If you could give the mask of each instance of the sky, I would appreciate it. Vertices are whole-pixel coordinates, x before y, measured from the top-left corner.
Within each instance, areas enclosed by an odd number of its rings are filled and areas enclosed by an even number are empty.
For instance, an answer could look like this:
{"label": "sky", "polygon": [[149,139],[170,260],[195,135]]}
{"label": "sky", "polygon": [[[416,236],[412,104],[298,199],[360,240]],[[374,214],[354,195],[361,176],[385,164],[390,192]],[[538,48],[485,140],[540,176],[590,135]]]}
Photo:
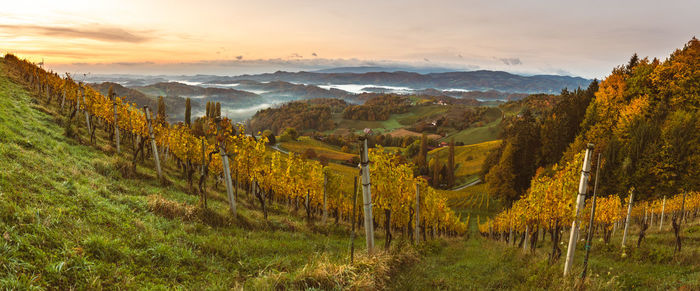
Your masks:
{"label": "sky", "polygon": [[648,0],[626,1],[493,1],[423,1],[365,0],[343,1],[320,0],[230,1],[203,0],[195,1],[159,1],[130,0],[82,1],[62,0],[58,1],[13,1],[3,4],[0,10],[0,53],[12,53],[36,62],[44,61],[44,66],[58,72],[86,73],[169,74],[204,74],[233,75],[264,72],[310,70],[342,66],[388,66],[439,67],[457,70],[501,70],[523,74],[555,74],[599,78],[608,75],[613,67],[625,63],[634,52],[644,56],[664,58],[698,34],[700,26],[700,1],[660,1]]}

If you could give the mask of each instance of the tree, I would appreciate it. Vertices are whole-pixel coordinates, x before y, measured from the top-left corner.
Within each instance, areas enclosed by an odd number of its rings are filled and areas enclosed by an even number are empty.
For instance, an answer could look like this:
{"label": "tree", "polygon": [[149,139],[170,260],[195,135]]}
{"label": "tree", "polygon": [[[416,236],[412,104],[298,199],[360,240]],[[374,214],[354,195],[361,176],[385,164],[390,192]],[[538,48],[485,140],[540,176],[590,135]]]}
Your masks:
{"label": "tree", "polygon": [[114,95],[113,85],[110,85],[108,89],[108,93],[107,97],[111,99],[115,96]]}
{"label": "tree", "polygon": [[486,182],[488,186],[490,196],[495,197],[502,197],[506,202],[510,203],[519,197],[515,185],[515,174],[516,170],[514,161],[515,159],[515,150],[513,144],[508,144],[503,151],[503,152],[497,165],[492,168],[485,177]]}
{"label": "tree", "polygon": [[447,175],[448,182],[448,187],[453,187],[455,183],[455,161],[454,163],[455,147],[454,138],[452,138],[449,144],[448,162]]}
{"label": "tree", "polygon": [[157,106],[158,106],[157,111],[156,123],[158,124],[165,125],[167,122],[167,117],[165,101],[163,96],[159,96]]}
{"label": "tree", "polygon": [[[427,137],[425,133],[421,135],[419,152],[416,160],[416,164],[418,168],[420,174],[424,174],[422,175],[428,174],[427,154],[428,150],[427,149]],[[405,143],[404,147],[406,147],[410,143],[404,142]]]}
{"label": "tree", "polygon": [[189,128],[191,121],[191,102],[190,98],[188,98],[186,99],[185,112],[185,123]]}
{"label": "tree", "polygon": [[215,118],[216,117],[221,117],[221,104],[218,102],[216,102]]}
{"label": "tree", "polygon": [[274,145],[276,144],[276,140],[275,136],[272,131],[268,129],[268,130],[263,131],[262,135],[268,139],[268,145]]}
{"label": "tree", "polygon": [[280,140],[284,142],[285,141],[297,140],[298,136],[298,133],[295,128],[293,128],[289,127],[285,129],[280,136]]}

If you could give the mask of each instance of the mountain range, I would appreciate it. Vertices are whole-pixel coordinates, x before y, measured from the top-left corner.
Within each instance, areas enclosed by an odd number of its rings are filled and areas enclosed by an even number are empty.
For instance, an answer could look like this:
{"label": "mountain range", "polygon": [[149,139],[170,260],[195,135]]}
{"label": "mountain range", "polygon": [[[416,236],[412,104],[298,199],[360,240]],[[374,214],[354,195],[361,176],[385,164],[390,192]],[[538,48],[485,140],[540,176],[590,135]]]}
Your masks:
{"label": "mountain range", "polygon": [[282,81],[296,83],[320,85],[333,84],[358,84],[396,86],[406,87],[414,89],[422,89],[431,88],[447,90],[454,89],[477,91],[495,90],[516,93],[559,93],[563,88],[575,89],[579,87],[586,88],[591,80],[579,77],[552,75],[545,75],[523,76],[501,71],[480,70],[465,72],[448,72],[423,74],[403,71],[391,72],[343,73],[293,72],[280,71],[273,73],[220,77],[206,83],[213,84],[231,84],[243,80],[249,80],[261,82]]}

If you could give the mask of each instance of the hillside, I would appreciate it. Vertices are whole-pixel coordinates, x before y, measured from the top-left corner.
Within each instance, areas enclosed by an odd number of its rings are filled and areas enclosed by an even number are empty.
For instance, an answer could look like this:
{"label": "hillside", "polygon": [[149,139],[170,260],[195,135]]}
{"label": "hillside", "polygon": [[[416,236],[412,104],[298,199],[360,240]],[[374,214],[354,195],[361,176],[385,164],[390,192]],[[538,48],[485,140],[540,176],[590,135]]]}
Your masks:
{"label": "hillside", "polygon": [[[163,163],[168,186],[158,184],[151,160],[137,164],[137,175],[130,174],[130,160],[125,154],[116,155],[108,140],[99,133],[97,147],[87,145],[85,126],[77,119],[77,141],[64,135],[65,119],[58,114],[55,103],[49,106],[37,100],[21,86],[10,81],[4,64],[0,61],[0,162],[3,166],[0,176],[0,255],[0,289],[97,289],[106,288],[139,289],[177,288],[198,289],[265,289],[286,287],[296,289],[327,284],[369,286],[382,281],[356,267],[347,265],[349,238],[346,226],[309,226],[285,207],[272,207],[266,223],[252,202],[252,197],[241,190],[239,217],[233,220],[228,214],[228,205],[221,185],[209,189],[209,211],[202,211],[198,206],[198,196],[187,193],[187,186],[172,160]],[[346,281],[314,272],[325,268],[347,272]],[[362,253],[364,238],[358,236],[354,244],[358,255]],[[364,278],[355,282],[356,275]],[[356,261],[364,261],[361,255]]]}
{"label": "hillside", "polygon": [[418,89],[428,88],[445,89],[457,88],[481,91],[493,90],[524,93],[557,93],[565,88],[575,88],[587,86],[590,80],[578,77],[551,75],[522,76],[500,71],[493,71],[481,70],[479,71],[433,73],[423,74],[408,72],[378,72],[356,73],[327,73],[303,72],[288,72],[280,71],[273,73],[254,75],[243,75],[232,77],[221,77],[214,82],[221,83],[244,80],[250,80],[260,82],[281,81],[308,84],[356,84],[400,86]]}

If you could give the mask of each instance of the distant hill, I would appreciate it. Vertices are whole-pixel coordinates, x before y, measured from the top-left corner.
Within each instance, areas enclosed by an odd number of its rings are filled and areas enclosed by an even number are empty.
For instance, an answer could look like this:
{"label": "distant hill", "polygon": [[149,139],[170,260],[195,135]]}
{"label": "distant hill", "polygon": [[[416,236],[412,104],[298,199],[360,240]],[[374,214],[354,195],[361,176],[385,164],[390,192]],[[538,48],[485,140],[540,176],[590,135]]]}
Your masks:
{"label": "distant hill", "polygon": [[177,82],[161,82],[150,85],[133,87],[135,89],[149,95],[178,96],[191,97],[198,96],[196,97],[223,96],[233,99],[242,101],[260,99],[259,95],[250,92],[227,88],[202,87],[189,85]]}
{"label": "distant hill", "polygon": [[[89,84],[94,88],[104,95],[107,95],[110,87],[112,87],[115,94],[124,100],[131,103],[136,103],[139,107],[148,106],[151,108],[157,108],[157,103],[156,96],[150,96],[132,88],[128,88],[116,83],[107,82],[96,84]],[[168,96],[164,98],[166,110],[168,116],[168,121],[180,121],[184,119],[185,99],[179,96]],[[197,109],[200,107],[200,103],[193,99],[191,103],[192,108]]]}
{"label": "distant hill", "polygon": [[248,80],[234,82],[239,84],[236,88],[243,90],[250,90],[259,92],[260,95],[267,97],[283,98],[302,99],[327,98],[352,98],[352,94],[343,90],[335,89],[326,89],[313,85],[295,84],[282,81],[274,81],[263,83],[249,80]]}
{"label": "distant hill", "polygon": [[447,90],[454,88],[481,91],[496,90],[500,91],[524,93],[558,93],[565,88],[574,89],[580,87],[587,87],[591,80],[579,77],[548,75],[522,76],[500,71],[495,71],[479,70],[481,71],[432,73],[424,74],[403,71],[391,72],[342,73],[294,72],[280,72],[252,75],[243,75],[231,77],[221,77],[210,82],[215,83],[228,83],[243,80],[250,80],[260,82],[282,81],[286,82],[318,85],[329,84],[356,84],[398,86],[416,89],[433,88]]}
{"label": "distant hill", "polygon": [[425,74],[429,73],[433,73],[454,72],[455,70],[453,69],[437,67],[393,67],[371,66],[358,66],[354,67],[340,67],[317,70],[312,72],[319,73],[355,73],[359,74],[373,72],[400,72],[398,71],[411,72]]}
{"label": "distant hill", "polygon": [[119,97],[128,102],[137,104],[140,106],[148,106],[153,108],[156,104],[156,100],[147,96],[140,91],[125,87],[117,83],[111,82],[105,82],[97,84],[90,84],[93,88],[99,91],[103,94],[107,95],[110,87],[112,87],[115,94]]}

